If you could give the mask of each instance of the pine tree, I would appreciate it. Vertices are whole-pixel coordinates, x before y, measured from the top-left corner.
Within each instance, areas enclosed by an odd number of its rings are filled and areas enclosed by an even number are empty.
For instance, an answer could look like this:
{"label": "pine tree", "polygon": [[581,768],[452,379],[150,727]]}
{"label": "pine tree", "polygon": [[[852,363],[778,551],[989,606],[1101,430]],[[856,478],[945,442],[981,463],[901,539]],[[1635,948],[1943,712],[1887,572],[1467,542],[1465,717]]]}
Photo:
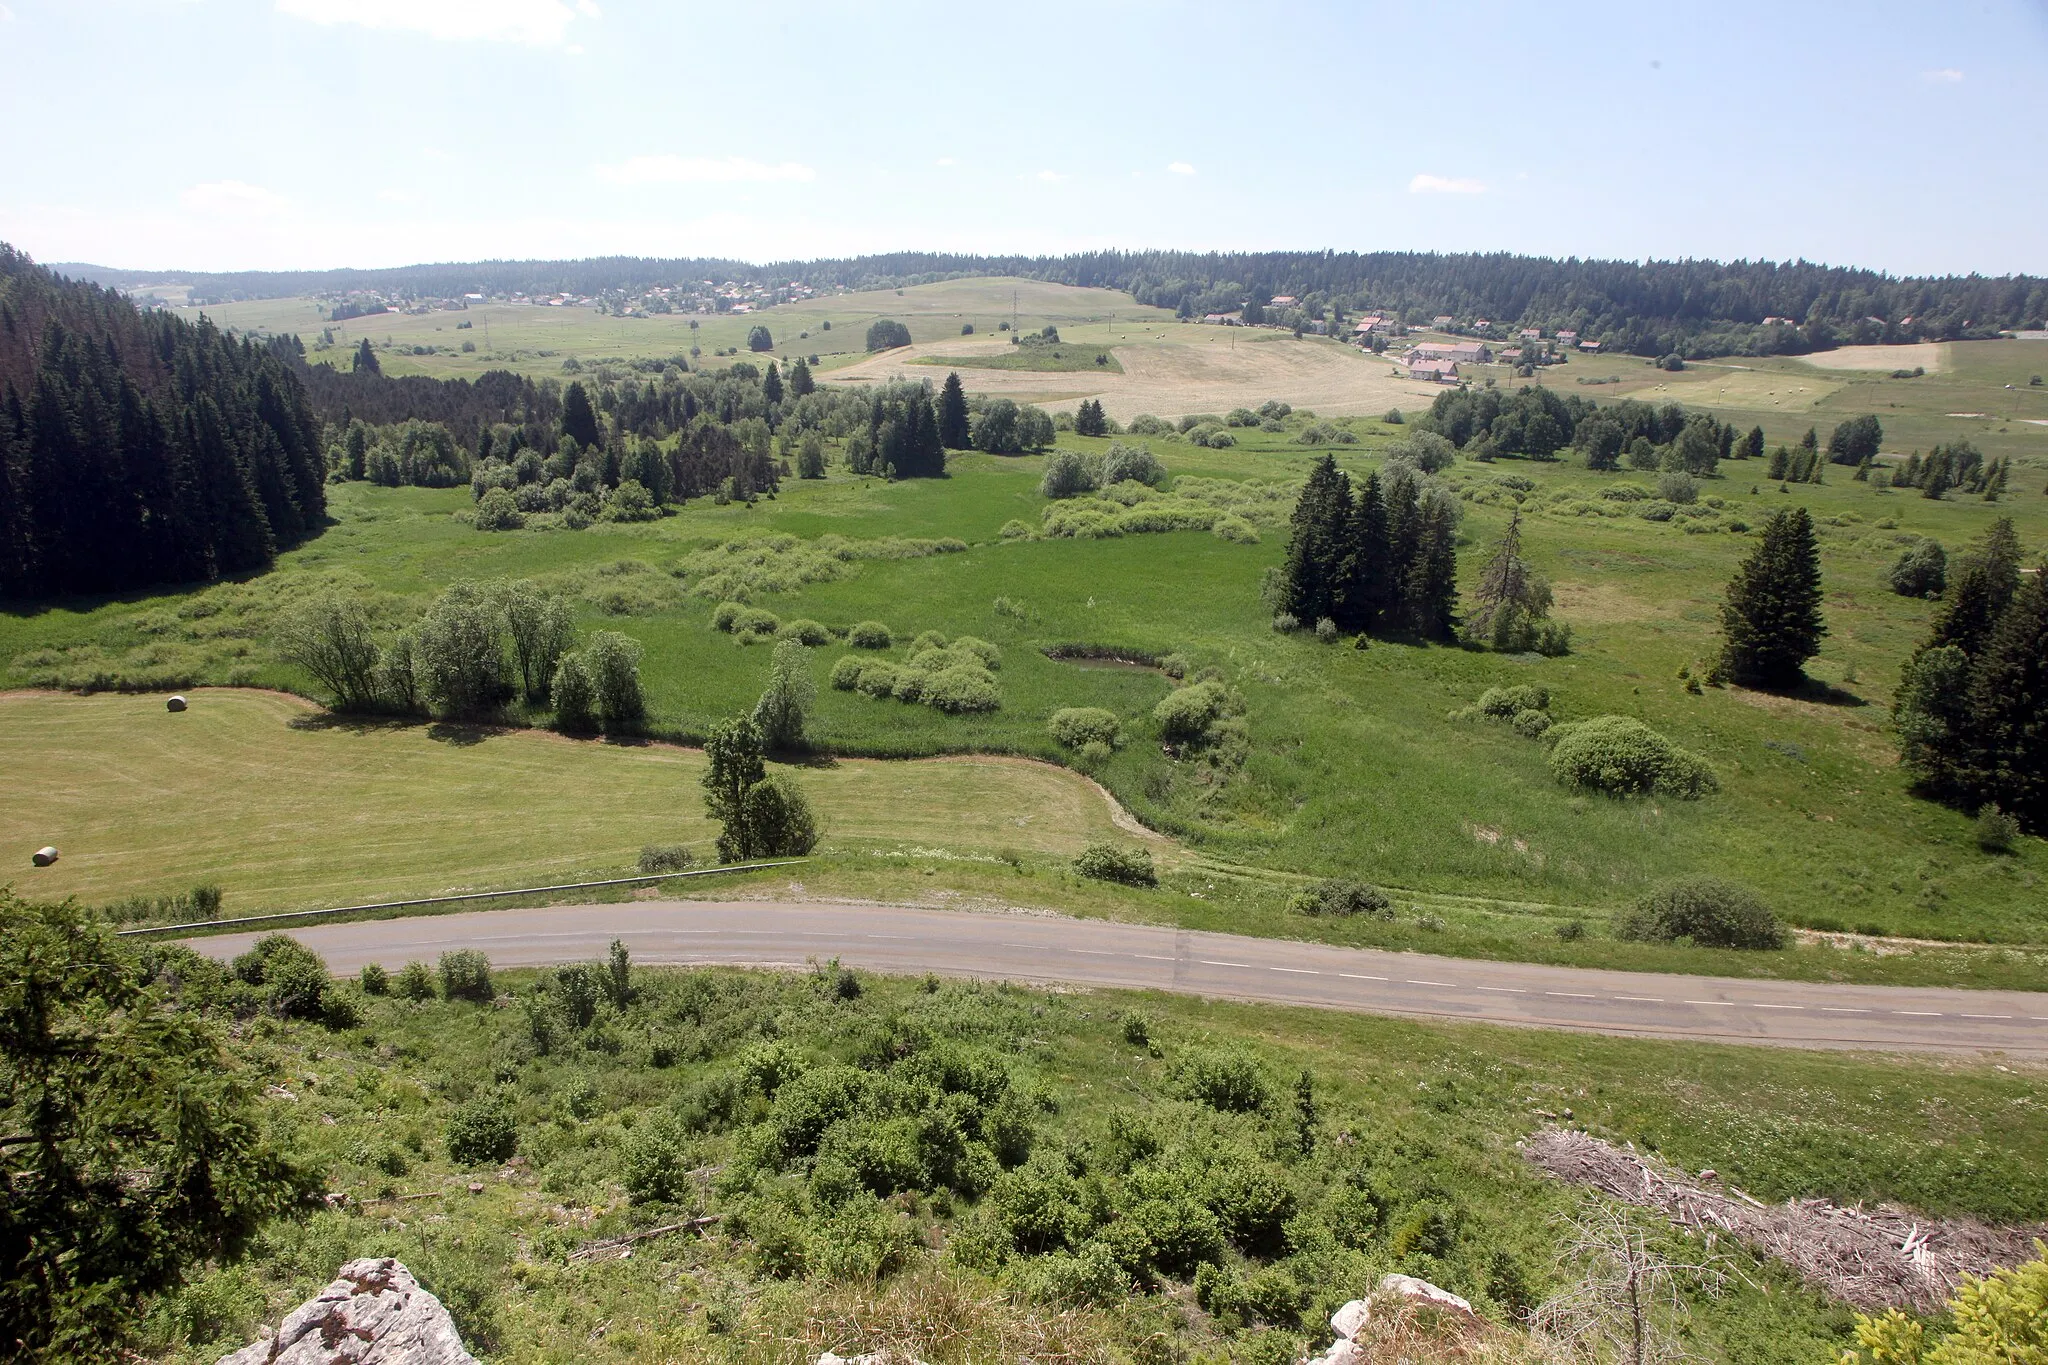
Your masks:
{"label": "pine tree", "polygon": [[788,386],[791,394],[799,399],[815,391],[816,384],[806,359],[800,356],[792,366],[788,380]]}
{"label": "pine tree", "polygon": [[561,420],[561,431],[564,436],[574,439],[580,448],[588,449],[600,445],[600,435],[596,417],[587,392],[580,381],[573,381],[564,393]]}
{"label": "pine tree", "polygon": [[1986,642],[1973,671],[1968,703],[1971,756],[1966,778],[1978,802],[1994,803],[2031,832],[2048,833],[2048,564],[2043,564],[2020,586]]}
{"label": "pine tree", "polygon": [[1999,517],[1963,556],[1950,578],[1950,588],[1922,651],[1953,645],[1974,658],[1991,634],[2019,588],[2021,553],[2011,518]]}
{"label": "pine tree", "polygon": [[940,441],[945,449],[966,450],[972,447],[968,410],[963,388],[957,372],[949,372],[942,388],[939,403],[938,421]]}
{"label": "pine tree", "polygon": [[1390,561],[1387,509],[1377,473],[1370,473],[1364,481],[1354,513],[1349,520],[1350,544],[1344,556],[1345,578],[1336,620],[1344,629],[1365,634],[1383,630],[1392,608],[1393,567]]}
{"label": "pine tree", "polygon": [[1765,476],[1772,481],[1785,481],[1788,477],[1790,465],[1790,453],[1785,446],[1781,445],[1772,452]]}
{"label": "pine tree", "polygon": [[1349,542],[1348,525],[1352,509],[1348,477],[1336,468],[1333,458],[1327,455],[1311,470],[1291,519],[1292,531],[1288,552],[1282,568],[1282,610],[1307,626],[1340,611],[1340,592],[1344,581],[1343,556]]}
{"label": "pine tree", "polygon": [[1822,596],[1817,544],[1810,516],[1804,507],[1778,511],[1765,526],[1758,547],[1742,562],[1729,586],[1721,614],[1725,642],[1721,668],[1732,680],[1747,686],[1770,689],[1790,688],[1804,682],[1803,663],[1817,653],[1826,628],[1821,614]]}
{"label": "pine tree", "polygon": [[1763,430],[1759,425],[1752,428],[1741,445],[1739,458],[1760,458],[1764,455],[1765,438]]}
{"label": "pine tree", "polygon": [[381,365],[368,338],[362,339],[355,354],[353,366],[354,372],[376,376],[381,376]]}
{"label": "pine tree", "polygon": [[1454,639],[1457,625],[1456,558],[1456,514],[1452,504],[1445,499],[1434,497],[1426,499],[1419,510],[1417,551],[1404,582],[1404,601],[1408,627],[1415,635],[1425,640],[1444,641]]}
{"label": "pine tree", "polygon": [[762,385],[763,398],[768,404],[780,404],[784,396],[784,387],[782,378],[775,363],[771,361],[763,378]]}

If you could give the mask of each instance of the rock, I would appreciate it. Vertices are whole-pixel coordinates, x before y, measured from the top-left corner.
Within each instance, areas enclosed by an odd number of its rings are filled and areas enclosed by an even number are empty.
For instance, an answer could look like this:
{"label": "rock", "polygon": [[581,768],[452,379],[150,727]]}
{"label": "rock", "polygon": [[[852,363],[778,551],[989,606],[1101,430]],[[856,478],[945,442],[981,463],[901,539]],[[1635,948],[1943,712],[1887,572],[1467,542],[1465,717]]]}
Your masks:
{"label": "rock", "polygon": [[404,1265],[393,1258],[354,1260],[342,1266],[337,1280],[284,1318],[275,1333],[221,1359],[218,1365],[478,1365],[465,1348],[449,1314],[436,1297],[421,1287]]}
{"label": "rock", "polygon": [[1354,1299],[1346,1303],[1335,1312],[1330,1319],[1330,1325],[1340,1338],[1347,1339],[1354,1338],[1359,1330],[1369,1320],[1370,1306],[1367,1300]]}
{"label": "rock", "polygon": [[1307,1365],[1359,1365],[1367,1360],[1366,1353],[1347,1337],[1341,1337],[1320,1355],[1312,1358]]}
{"label": "rock", "polygon": [[46,867],[52,865],[59,860],[60,854],[58,849],[54,846],[45,846],[35,851],[32,855],[32,864],[37,867]]}
{"label": "rock", "polygon": [[828,1350],[819,1356],[814,1365],[925,1365],[914,1357],[887,1349],[881,1351],[853,1356],[842,1356]]}
{"label": "rock", "polygon": [[188,707],[187,699],[181,695],[173,695],[167,699],[166,706],[168,712],[177,713],[186,711]]}
{"label": "rock", "polygon": [[1469,1301],[1418,1278],[1396,1273],[1389,1273],[1382,1278],[1377,1293],[1394,1295],[1457,1311],[1469,1317],[1477,1317]]}

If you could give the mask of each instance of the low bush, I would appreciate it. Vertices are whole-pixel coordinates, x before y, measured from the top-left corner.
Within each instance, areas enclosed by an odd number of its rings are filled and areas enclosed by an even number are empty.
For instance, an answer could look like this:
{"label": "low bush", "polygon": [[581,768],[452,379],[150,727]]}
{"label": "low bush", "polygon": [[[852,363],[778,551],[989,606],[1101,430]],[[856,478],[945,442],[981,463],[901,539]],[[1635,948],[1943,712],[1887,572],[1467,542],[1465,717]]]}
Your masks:
{"label": "low bush", "polygon": [[1477,707],[1481,714],[1493,718],[1511,720],[1523,712],[1532,711],[1540,712],[1547,711],[1551,700],[1549,689],[1540,685],[1527,684],[1518,686],[1490,688],[1480,696]]}
{"label": "low bush", "polygon": [[1718,790],[1718,778],[1711,766],[1698,756],[1672,745],[1669,740],[1637,719],[1612,715],[1556,726],[1547,733],[1555,739],[1549,762],[1557,779],[1570,785],[1617,795],[1660,793],[1684,799],[1694,799]]}
{"label": "low bush", "polygon": [[444,953],[439,960],[439,972],[443,996],[449,1000],[466,1000],[486,1004],[496,996],[488,957],[478,950],[462,949]]}
{"label": "low bush", "polygon": [[879,621],[867,620],[857,623],[849,629],[847,636],[848,643],[856,648],[875,650],[889,649],[894,643],[892,633],[887,625]]}
{"label": "low bush", "polygon": [[384,996],[390,992],[390,979],[387,970],[379,963],[372,962],[364,965],[359,975],[359,981],[364,994],[372,996]]}
{"label": "low bush", "polygon": [[1974,823],[1973,837],[1979,848],[1986,852],[2005,854],[2012,852],[2019,838],[2021,831],[2017,820],[1994,804],[1988,804],[1981,809]]}
{"label": "low bush", "polygon": [[641,849],[638,859],[638,870],[647,875],[682,871],[690,867],[694,861],[693,851],[685,844],[649,844]]}
{"label": "low bush", "polygon": [[966,666],[953,666],[930,675],[923,683],[922,700],[940,711],[954,714],[997,710],[1001,704],[1000,688],[993,676],[985,670]]}
{"label": "low bush", "polygon": [[1191,1048],[1175,1059],[1169,1070],[1169,1079],[1176,1093],[1220,1111],[1233,1113],[1256,1112],[1266,1108],[1272,1096],[1263,1068],[1254,1054],[1242,1047],[1217,1048]]}
{"label": "low bush", "polygon": [[1121,724],[1114,713],[1102,708],[1083,707],[1079,708],[1063,708],[1054,712],[1048,723],[1048,730],[1052,738],[1064,747],[1076,749],[1090,743],[1098,743],[1114,748],[1121,742]]}
{"label": "low bush", "polygon": [[865,660],[853,655],[846,655],[837,660],[829,676],[830,685],[836,690],[853,691],[859,686],[864,670],[880,661]]}
{"label": "low bush", "polygon": [[718,604],[713,610],[711,622],[715,629],[725,632],[732,632],[742,612],[747,610],[746,604],[734,601],[726,601]]}
{"label": "low bush", "polygon": [[1387,920],[1394,919],[1392,904],[1388,897],[1375,886],[1346,879],[1331,879],[1320,882],[1290,898],[1288,909],[1294,912],[1314,917],[1326,916],[1341,917],[1358,915]]}
{"label": "low bush", "polygon": [[460,1106],[451,1117],[446,1135],[449,1157],[458,1164],[471,1167],[497,1164],[511,1159],[517,1148],[517,1131],[508,1101],[501,1094],[493,1093]]}
{"label": "low bush", "polygon": [[1163,739],[1183,742],[1197,740],[1203,737],[1212,723],[1222,715],[1228,700],[1228,693],[1221,683],[1209,681],[1186,685],[1171,692],[1154,707],[1154,716]]}
{"label": "low bush", "polygon": [[795,640],[808,647],[819,647],[831,643],[831,632],[821,623],[807,619],[797,619],[782,624],[776,632],[778,638]]}
{"label": "low bush", "polygon": [[1137,886],[1156,886],[1157,876],[1150,850],[1097,841],[1086,846],[1074,860],[1075,871],[1083,877]]}
{"label": "low bush", "polygon": [[1107,487],[1130,481],[1156,488],[1165,483],[1168,471],[1148,447],[1115,440],[1102,458],[1100,477],[1102,486]]}
{"label": "low bush", "polygon": [[432,971],[422,962],[414,961],[406,964],[395,980],[395,992],[399,997],[414,1003],[420,1003],[431,999],[436,995]]}
{"label": "low bush", "polygon": [[1615,936],[1625,940],[1670,942],[1685,938],[1703,946],[1746,949],[1777,949],[1785,946],[1786,933],[1771,910],[1750,890],[1716,878],[1700,877],[1674,882],[1644,897],[1615,920]]}
{"label": "low bush", "polygon": [[1887,583],[1893,592],[1904,596],[1928,598],[1938,598],[1947,587],[1947,558],[1944,548],[1934,540],[1922,540],[1901,553],[1887,574]]}

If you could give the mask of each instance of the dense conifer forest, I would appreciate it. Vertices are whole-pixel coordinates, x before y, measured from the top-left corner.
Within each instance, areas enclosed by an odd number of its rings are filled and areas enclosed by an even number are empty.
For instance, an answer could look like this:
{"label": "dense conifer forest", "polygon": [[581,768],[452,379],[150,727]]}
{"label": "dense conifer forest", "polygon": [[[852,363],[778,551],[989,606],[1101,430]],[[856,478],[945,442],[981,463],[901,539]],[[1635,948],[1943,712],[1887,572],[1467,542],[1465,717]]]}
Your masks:
{"label": "dense conifer forest", "polygon": [[115,291],[61,279],[0,243],[0,598],[120,591],[153,584],[213,579],[270,565],[278,548],[319,528],[326,512],[320,430],[287,345],[261,346],[161,312],[143,312]]}
{"label": "dense conifer forest", "polygon": [[1530,257],[1510,253],[1352,252],[1189,253],[1103,251],[1056,257],[904,253],[760,265],[717,259],[598,258],[580,261],[479,262],[364,270],[211,274],[66,266],[71,273],[108,285],[179,283],[217,300],[370,290],[401,299],[486,294],[629,291],[693,280],[804,284],[817,288],[891,289],[950,277],[1009,275],[1128,291],[1139,302],[1197,315],[1292,294],[1316,315],[1391,309],[1421,323],[1446,314],[1460,323],[1567,330],[1637,355],[1801,354],[1838,345],[1986,337],[2004,329],[2041,326],[2048,315],[2048,281],[2031,275],[1915,277],[1801,261],[1612,261]]}

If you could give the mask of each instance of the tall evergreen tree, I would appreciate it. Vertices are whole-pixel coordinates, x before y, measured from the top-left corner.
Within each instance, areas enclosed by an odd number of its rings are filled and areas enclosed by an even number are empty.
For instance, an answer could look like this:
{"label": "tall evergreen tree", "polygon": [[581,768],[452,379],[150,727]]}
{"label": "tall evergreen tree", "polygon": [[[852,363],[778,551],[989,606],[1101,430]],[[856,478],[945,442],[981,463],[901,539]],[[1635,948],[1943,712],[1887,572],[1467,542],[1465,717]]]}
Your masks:
{"label": "tall evergreen tree", "polygon": [[368,337],[361,340],[354,356],[353,366],[354,372],[374,376],[381,376],[381,365]]}
{"label": "tall evergreen tree", "polygon": [[1445,497],[1426,497],[1417,512],[1418,534],[1416,555],[1408,568],[1402,590],[1408,629],[1419,638],[1443,642],[1454,638],[1457,624],[1456,557],[1456,510]]}
{"label": "tall evergreen tree", "polygon": [[1949,590],[1923,651],[1953,645],[1974,658],[2019,589],[2021,552],[2011,518],[2003,516],[1995,521],[1962,557],[1959,566],[1951,573]]}
{"label": "tall evergreen tree", "polygon": [[1396,576],[1389,545],[1387,508],[1377,472],[1366,475],[1354,513],[1349,520],[1350,543],[1342,560],[1346,575],[1339,603],[1338,624],[1346,630],[1369,634],[1384,629],[1393,607]]}
{"label": "tall evergreen tree", "polygon": [[574,439],[579,447],[587,449],[599,446],[601,438],[596,416],[585,387],[580,381],[572,381],[564,393],[561,420],[561,435]]}
{"label": "tall evergreen tree", "polygon": [[1753,427],[1741,443],[1739,459],[1760,458],[1764,455],[1765,436],[1762,427],[1758,425]]}
{"label": "tall evergreen tree", "polygon": [[791,394],[799,399],[815,391],[816,383],[806,359],[800,356],[791,367],[788,383]]}
{"label": "tall evergreen tree", "polygon": [[972,448],[968,409],[962,384],[957,372],[949,372],[941,390],[938,412],[939,435],[943,448],[951,450],[967,450]]}
{"label": "tall evergreen tree", "polygon": [[784,384],[776,364],[771,361],[762,380],[762,392],[764,400],[771,404],[780,404],[784,399]]}
{"label": "tall evergreen tree", "polygon": [[1968,703],[1971,750],[1967,779],[1977,800],[1996,804],[2031,832],[2048,833],[2048,563],[2043,564],[2019,587],[1984,644],[1972,674]]}
{"label": "tall evergreen tree", "polygon": [[1730,678],[1743,685],[1769,689],[1791,688],[1804,681],[1803,663],[1817,653],[1826,629],[1822,616],[1821,577],[1815,532],[1805,507],[1777,511],[1765,526],[1758,547],[1742,562],[1729,586],[1722,610],[1724,641],[1721,666]]}
{"label": "tall evergreen tree", "polygon": [[1281,610],[1310,626],[1324,617],[1334,618],[1341,609],[1341,594],[1345,580],[1343,559],[1351,538],[1348,525],[1352,510],[1348,477],[1336,467],[1333,457],[1327,455],[1313,467],[1292,515],[1290,544],[1281,572]]}

